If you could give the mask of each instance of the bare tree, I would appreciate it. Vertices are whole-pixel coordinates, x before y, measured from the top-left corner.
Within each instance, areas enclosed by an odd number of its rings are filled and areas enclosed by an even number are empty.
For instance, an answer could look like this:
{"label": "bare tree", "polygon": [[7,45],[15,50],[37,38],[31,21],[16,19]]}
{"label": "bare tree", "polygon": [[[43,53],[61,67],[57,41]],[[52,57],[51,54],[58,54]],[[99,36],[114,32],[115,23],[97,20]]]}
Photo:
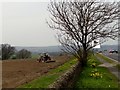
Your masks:
{"label": "bare tree", "polygon": [[118,26],[117,21],[120,14],[120,10],[118,8],[118,3],[116,2],[97,2],[94,0],[88,0],[84,1],[80,0],[77,2],[78,1],[60,2],[50,2],[48,9],[51,15],[51,20],[48,24],[50,27],[51,28],[59,31],[58,35],[58,39],[64,48],[64,50],[71,53],[78,58],[78,59],[82,64],[83,66],[86,65],[88,55],[88,51],[97,45],[98,44],[92,45],[93,40],[101,39],[99,44],[105,42],[106,39],[108,38],[115,39],[118,35]]}

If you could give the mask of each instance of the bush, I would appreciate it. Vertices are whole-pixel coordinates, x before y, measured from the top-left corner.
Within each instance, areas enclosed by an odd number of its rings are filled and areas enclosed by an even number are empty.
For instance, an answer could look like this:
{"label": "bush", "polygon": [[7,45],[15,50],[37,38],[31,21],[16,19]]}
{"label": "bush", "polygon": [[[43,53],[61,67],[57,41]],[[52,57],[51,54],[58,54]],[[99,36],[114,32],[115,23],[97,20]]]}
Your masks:
{"label": "bush", "polygon": [[15,47],[10,46],[12,45],[7,44],[3,44],[1,45],[2,47],[2,60],[9,59],[11,56],[12,55],[14,54],[16,50],[15,51]]}
{"label": "bush", "polygon": [[11,56],[10,59],[16,59],[17,57],[15,54]]}
{"label": "bush", "polygon": [[17,58],[22,59],[31,58],[31,52],[25,49],[23,49],[17,52]]}

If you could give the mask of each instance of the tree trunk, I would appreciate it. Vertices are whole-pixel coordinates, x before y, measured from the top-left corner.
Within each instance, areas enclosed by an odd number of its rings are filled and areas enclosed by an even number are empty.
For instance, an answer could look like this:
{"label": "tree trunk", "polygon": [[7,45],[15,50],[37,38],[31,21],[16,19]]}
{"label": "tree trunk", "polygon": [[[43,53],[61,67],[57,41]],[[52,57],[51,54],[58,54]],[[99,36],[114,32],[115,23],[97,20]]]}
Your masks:
{"label": "tree trunk", "polygon": [[81,61],[82,67],[86,66],[87,64],[87,51],[85,50],[84,49]]}

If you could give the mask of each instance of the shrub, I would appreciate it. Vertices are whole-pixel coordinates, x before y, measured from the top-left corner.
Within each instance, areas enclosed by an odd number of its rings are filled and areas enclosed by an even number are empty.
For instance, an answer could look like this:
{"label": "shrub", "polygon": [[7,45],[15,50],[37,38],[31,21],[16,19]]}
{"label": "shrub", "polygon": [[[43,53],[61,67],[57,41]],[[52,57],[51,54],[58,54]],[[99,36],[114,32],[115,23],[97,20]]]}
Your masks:
{"label": "shrub", "polygon": [[8,59],[14,54],[16,50],[15,51],[15,47],[10,46],[12,45],[7,44],[3,44],[1,45],[2,47],[2,60]]}
{"label": "shrub", "polygon": [[17,52],[17,58],[21,59],[30,58],[31,56],[31,52],[25,49],[23,49]]}
{"label": "shrub", "polygon": [[10,59],[16,59],[17,57],[15,54],[11,56]]}

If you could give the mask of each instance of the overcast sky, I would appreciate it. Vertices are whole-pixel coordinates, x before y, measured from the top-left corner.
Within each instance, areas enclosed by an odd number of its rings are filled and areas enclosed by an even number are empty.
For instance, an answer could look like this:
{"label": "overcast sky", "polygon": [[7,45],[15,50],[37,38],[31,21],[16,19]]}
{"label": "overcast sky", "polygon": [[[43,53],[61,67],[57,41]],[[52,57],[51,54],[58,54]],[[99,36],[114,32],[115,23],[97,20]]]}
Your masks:
{"label": "overcast sky", "polygon": [[2,40],[3,43],[9,43],[13,45],[26,46],[47,46],[58,45],[58,43],[55,37],[55,31],[51,30],[48,26],[46,22],[48,19],[49,21],[49,14],[47,10],[47,4],[49,3],[43,2],[11,2],[7,3],[3,3],[3,9],[2,7],[3,13],[3,23]]}
{"label": "overcast sky", "polygon": [[[2,13],[0,15],[2,15],[2,17],[0,17],[1,20],[2,18],[2,23],[0,19],[0,28],[2,25],[2,29],[0,29],[0,32],[2,32],[2,39],[0,39],[0,42],[4,43],[8,43],[12,45],[21,46],[47,46],[60,45],[55,37],[56,33],[55,31],[50,29],[47,24],[46,21],[47,20],[49,20],[49,14],[47,10],[47,8],[48,2],[5,2],[1,5],[0,3],[0,7],[2,7]],[[109,40],[106,44],[117,44],[117,40],[115,41],[113,41]]]}

